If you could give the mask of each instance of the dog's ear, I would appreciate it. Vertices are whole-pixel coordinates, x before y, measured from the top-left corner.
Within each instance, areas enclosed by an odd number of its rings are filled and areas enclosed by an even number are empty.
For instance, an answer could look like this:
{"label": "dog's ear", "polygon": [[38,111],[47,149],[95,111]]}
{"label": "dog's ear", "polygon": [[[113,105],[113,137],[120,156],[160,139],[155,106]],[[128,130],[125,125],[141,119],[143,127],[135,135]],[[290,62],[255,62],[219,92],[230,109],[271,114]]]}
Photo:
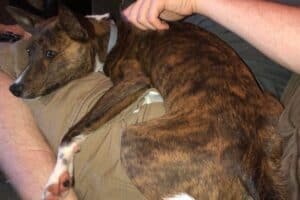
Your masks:
{"label": "dog's ear", "polygon": [[16,7],[11,6],[7,6],[6,8],[10,15],[16,20],[18,24],[28,32],[32,33],[34,32],[34,28],[36,24],[42,22],[43,20],[44,19],[36,15],[30,13],[26,11]]}
{"label": "dog's ear", "polygon": [[67,33],[72,39],[77,40],[85,41],[88,40],[88,33],[86,29],[82,26],[78,18],[73,14],[71,10],[66,7],[62,5],[59,8],[59,22],[61,26]]}

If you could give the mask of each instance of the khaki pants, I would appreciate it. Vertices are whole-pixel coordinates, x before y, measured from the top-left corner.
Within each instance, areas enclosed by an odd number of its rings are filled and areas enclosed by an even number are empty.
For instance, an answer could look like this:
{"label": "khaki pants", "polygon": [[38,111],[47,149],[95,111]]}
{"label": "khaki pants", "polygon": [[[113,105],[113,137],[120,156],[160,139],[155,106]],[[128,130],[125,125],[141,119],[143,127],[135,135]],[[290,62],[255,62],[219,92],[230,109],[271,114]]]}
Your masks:
{"label": "khaki pants", "polygon": [[[75,162],[75,178],[76,182],[75,189],[80,199],[93,200],[141,200],[145,199],[131,183],[120,163],[120,141],[122,129],[129,124],[136,123],[160,116],[165,113],[162,103],[144,104],[144,94],[134,103],[105,125],[90,135],[83,145],[80,153],[76,155]],[[30,107],[42,132],[47,139],[54,151],[56,151],[61,138],[66,131],[91,109],[93,105],[104,93],[111,86],[111,82],[101,73],[93,73],[88,76],[72,82],[60,89],[49,95],[36,100],[27,100],[26,102]],[[283,161],[283,167],[288,179],[291,197],[290,199],[298,199],[300,178],[297,172],[300,166],[299,152],[300,140],[300,78],[296,74],[292,79],[284,95],[283,100],[286,107],[281,117],[279,125],[280,134],[285,138],[285,147]],[[20,73],[22,67],[26,66],[27,60],[25,53],[26,42],[22,41],[12,44],[1,44],[0,49],[0,65],[1,69],[13,77]]]}

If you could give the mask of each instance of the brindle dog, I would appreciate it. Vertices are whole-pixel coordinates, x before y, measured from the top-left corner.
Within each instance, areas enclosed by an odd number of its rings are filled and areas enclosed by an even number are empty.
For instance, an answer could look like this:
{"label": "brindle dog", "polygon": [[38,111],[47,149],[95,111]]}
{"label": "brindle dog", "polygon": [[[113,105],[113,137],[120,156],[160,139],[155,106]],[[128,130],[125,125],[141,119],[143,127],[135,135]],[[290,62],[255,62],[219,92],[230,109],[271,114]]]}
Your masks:
{"label": "brindle dog", "polygon": [[121,158],[123,165],[132,181],[148,200],[167,199],[177,194],[184,193],[191,199],[286,199],[285,187],[280,172],[281,140],[275,128],[282,108],[279,102],[261,90],[247,67],[236,53],[227,45],[214,35],[193,25],[185,23],[171,23],[168,31],[140,31],[124,21],[117,23],[118,33],[117,43],[110,53],[106,53],[110,32],[110,20],[99,21],[75,16],[72,12],[65,8],[61,8],[58,16],[44,21],[18,9],[9,9],[20,24],[34,34],[29,49],[29,65],[11,88],[15,95],[25,98],[31,98],[46,94],[70,81],[85,75],[93,71],[96,56],[105,63],[104,71],[114,84],[98,101],[87,115],[81,119],[79,123],[69,129],[61,143],[56,167],[45,189],[44,199],[52,199],[61,195],[72,186],[72,165],[74,153],[87,134],[101,126],[133,102],[150,87],[158,89],[164,100],[166,114],[160,118],[130,126],[124,132],[122,137]]}

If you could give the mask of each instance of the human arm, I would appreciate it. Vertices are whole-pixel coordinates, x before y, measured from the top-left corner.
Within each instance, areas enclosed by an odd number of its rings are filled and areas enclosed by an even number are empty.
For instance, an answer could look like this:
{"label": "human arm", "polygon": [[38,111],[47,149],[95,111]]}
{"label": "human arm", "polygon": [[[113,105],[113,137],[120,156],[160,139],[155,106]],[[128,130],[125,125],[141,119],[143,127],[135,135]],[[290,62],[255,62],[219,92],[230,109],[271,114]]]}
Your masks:
{"label": "human arm", "polygon": [[200,12],[221,24],[237,34],[243,38],[273,60],[295,72],[300,73],[300,61],[299,57],[300,47],[300,7],[290,6],[263,0],[253,0],[249,1],[237,0],[211,0],[206,2],[201,5],[202,0],[197,8]]}
{"label": "human arm", "polygon": [[[0,132],[0,168],[6,175],[9,181],[16,189],[22,199],[26,200],[41,199],[42,191],[53,168],[55,163],[55,157],[50,148],[44,139],[35,123],[29,108],[24,104],[22,100],[16,98],[9,93],[8,88],[12,81],[9,77],[0,71]],[[66,199],[77,199],[72,191]]]}
{"label": "human arm", "polygon": [[[168,20],[175,20],[178,18],[166,18],[165,16],[172,12],[184,16],[196,13],[204,15],[210,18],[234,32],[246,40],[266,55],[280,64],[300,74],[300,61],[299,57],[300,47],[300,8],[281,4],[265,0],[180,0],[176,1],[170,0],[138,0],[141,1],[151,1],[151,4],[144,3],[140,5],[151,5],[146,9],[141,7],[133,9],[139,5],[136,3],[124,11],[124,15],[134,24],[143,24],[143,28],[165,29],[169,27],[157,20],[159,15],[161,19]],[[147,27],[147,23],[142,22],[146,19],[153,27]],[[182,7],[182,10],[171,11],[176,5],[178,9]],[[186,13],[180,11],[185,10],[188,8]],[[177,6],[181,4],[186,6]],[[155,14],[156,20],[153,20]],[[151,10],[157,10],[151,12]]]}
{"label": "human arm", "polygon": [[0,24],[0,34],[3,33],[7,32],[11,32],[13,33],[21,36],[21,38],[25,39],[29,39],[31,36],[31,34],[27,32],[18,25],[10,25]]}

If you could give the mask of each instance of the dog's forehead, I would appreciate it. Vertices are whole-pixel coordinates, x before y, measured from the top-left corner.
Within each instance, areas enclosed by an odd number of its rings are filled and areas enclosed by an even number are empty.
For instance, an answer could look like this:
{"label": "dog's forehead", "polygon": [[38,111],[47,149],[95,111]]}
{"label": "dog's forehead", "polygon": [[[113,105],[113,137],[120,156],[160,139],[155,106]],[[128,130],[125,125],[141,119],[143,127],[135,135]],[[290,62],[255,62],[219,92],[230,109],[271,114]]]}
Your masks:
{"label": "dog's forehead", "polygon": [[42,46],[49,45],[53,45],[59,46],[65,44],[68,40],[67,34],[62,30],[60,26],[57,25],[57,21],[54,20],[47,23],[41,24],[38,25],[36,33],[33,36],[33,42],[38,44]]}
{"label": "dog's forehead", "polygon": [[34,29],[34,34],[37,34],[43,31],[44,30],[52,28],[58,23],[58,18],[56,17],[52,17],[50,18],[49,18],[45,20],[40,21],[39,23],[35,24]]}

